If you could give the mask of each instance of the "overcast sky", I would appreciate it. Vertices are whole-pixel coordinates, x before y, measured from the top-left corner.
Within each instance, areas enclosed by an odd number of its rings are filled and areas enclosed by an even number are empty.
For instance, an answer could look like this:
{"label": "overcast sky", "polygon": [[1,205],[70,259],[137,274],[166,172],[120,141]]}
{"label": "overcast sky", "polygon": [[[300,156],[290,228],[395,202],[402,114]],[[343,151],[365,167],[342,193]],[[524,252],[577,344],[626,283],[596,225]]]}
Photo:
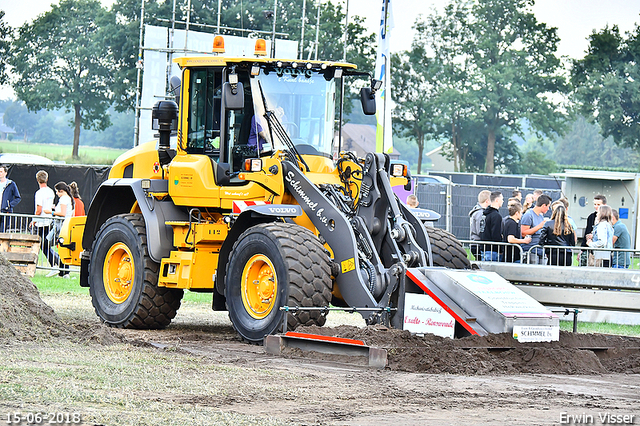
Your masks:
{"label": "overcast sky", "polygon": [[[539,21],[558,28],[558,34],[561,39],[558,53],[573,58],[581,58],[588,47],[587,38],[594,29],[599,30],[608,25],[618,25],[622,34],[633,29],[636,23],[640,23],[640,0],[537,0],[533,10]],[[418,15],[428,15],[433,8],[441,9],[448,0],[393,0],[395,28],[390,36],[392,52],[410,48],[413,32],[412,27]],[[51,0],[0,0],[0,8],[6,12],[5,21],[13,27],[17,27],[50,9]],[[380,20],[382,0],[349,0],[349,15],[358,15],[366,19],[367,25],[372,32],[377,32]],[[5,89],[0,89],[0,99],[5,98],[11,94]],[[102,0],[103,4],[110,5],[113,0]],[[264,0],[269,3],[273,0]]]}

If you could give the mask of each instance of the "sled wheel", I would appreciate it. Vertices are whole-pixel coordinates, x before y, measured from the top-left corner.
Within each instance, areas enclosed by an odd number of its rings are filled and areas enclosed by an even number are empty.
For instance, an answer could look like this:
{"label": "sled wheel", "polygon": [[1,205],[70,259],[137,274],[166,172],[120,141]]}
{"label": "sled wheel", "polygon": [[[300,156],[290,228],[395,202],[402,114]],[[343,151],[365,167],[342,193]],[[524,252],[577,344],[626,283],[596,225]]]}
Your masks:
{"label": "sled wheel", "polygon": [[317,310],[310,311],[306,310],[284,312],[279,309],[284,306],[319,307],[328,307],[331,299],[332,282],[330,276],[330,260],[324,248],[316,236],[306,229],[294,224],[276,222],[257,225],[246,230],[235,243],[226,271],[225,296],[230,319],[242,339],[252,343],[261,343],[265,336],[282,329],[285,315],[287,315],[287,328],[292,330],[301,325],[324,325],[327,313]]}
{"label": "sled wheel", "polygon": [[176,315],[183,295],[183,290],[162,288],[157,286],[159,265],[150,258],[148,254],[144,218],[139,214],[127,214],[112,217],[103,224],[96,237],[92,249],[89,267],[89,280],[92,303],[97,314],[107,325],[122,328],[155,329],[166,327]]}

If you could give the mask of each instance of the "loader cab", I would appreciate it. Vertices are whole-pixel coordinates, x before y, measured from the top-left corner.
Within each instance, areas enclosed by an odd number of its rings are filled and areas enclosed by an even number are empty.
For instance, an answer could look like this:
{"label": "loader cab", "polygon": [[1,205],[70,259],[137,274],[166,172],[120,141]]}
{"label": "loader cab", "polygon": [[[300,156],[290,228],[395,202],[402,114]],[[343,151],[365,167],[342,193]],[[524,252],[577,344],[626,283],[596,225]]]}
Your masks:
{"label": "loader cab", "polygon": [[[245,159],[272,155],[275,151],[288,151],[291,142],[300,155],[325,158],[320,163],[331,162],[334,155],[334,134],[336,103],[336,80],[341,78],[343,71],[355,68],[352,64],[327,63],[316,61],[288,61],[260,58],[217,58],[208,59],[198,58],[180,58],[183,71],[181,103],[181,134],[179,151],[188,154],[206,155],[211,159],[216,186],[243,185],[247,182],[236,177]],[[241,92],[234,95],[242,97],[242,102],[225,102],[226,90],[232,76]]]}

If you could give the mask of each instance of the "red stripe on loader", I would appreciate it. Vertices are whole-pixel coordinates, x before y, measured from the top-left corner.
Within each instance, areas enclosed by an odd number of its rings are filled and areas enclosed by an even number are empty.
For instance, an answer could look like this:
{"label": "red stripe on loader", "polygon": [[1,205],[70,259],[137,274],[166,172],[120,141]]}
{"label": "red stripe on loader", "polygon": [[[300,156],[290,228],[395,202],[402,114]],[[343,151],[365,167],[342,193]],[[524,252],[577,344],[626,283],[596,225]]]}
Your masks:
{"label": "red stripe on loader", "polygon": [[407,276],[427,294],[452,316],[459,323],[472,335],[478,335],[478,333],[458,315],[438,297],[429,289],[423,284],[421,280],[417,277],[409,270],[407,270]]}

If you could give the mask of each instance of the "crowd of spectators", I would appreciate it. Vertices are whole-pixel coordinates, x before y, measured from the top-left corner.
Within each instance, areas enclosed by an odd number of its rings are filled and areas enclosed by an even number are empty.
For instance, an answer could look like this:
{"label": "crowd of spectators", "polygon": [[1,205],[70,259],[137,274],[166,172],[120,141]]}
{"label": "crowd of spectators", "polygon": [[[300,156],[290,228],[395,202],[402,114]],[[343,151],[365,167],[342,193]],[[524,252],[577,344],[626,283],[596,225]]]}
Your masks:
{"label": "crowd of spectators", "polygon": [[588,216],[584,237],[578,247],[577,225],[569,213],[569,202],[565,197],[553,202],[550,197],[537,190],[525,196],[523,206],[521,191],[515,190],[507,201],[508,215],[502,217],[499,211],[504,202],[503,194],[499,191],[491,192],[483,189],[478,195],[478,202],[470,212],[470,240],[479,242],[470,246],[473,256],[478,260],[551,265],[560,266],[572,266],[574,253],[578,255],[578,264],[582,266],[596,266],[622,268],[629,268],[632,261],[630,251],[618,251],[610,249],[631,249],[631,237],[625,224],[620,221],[618,211],[606,205],[606,196],[599,194],[594,197],[594,212]]}

